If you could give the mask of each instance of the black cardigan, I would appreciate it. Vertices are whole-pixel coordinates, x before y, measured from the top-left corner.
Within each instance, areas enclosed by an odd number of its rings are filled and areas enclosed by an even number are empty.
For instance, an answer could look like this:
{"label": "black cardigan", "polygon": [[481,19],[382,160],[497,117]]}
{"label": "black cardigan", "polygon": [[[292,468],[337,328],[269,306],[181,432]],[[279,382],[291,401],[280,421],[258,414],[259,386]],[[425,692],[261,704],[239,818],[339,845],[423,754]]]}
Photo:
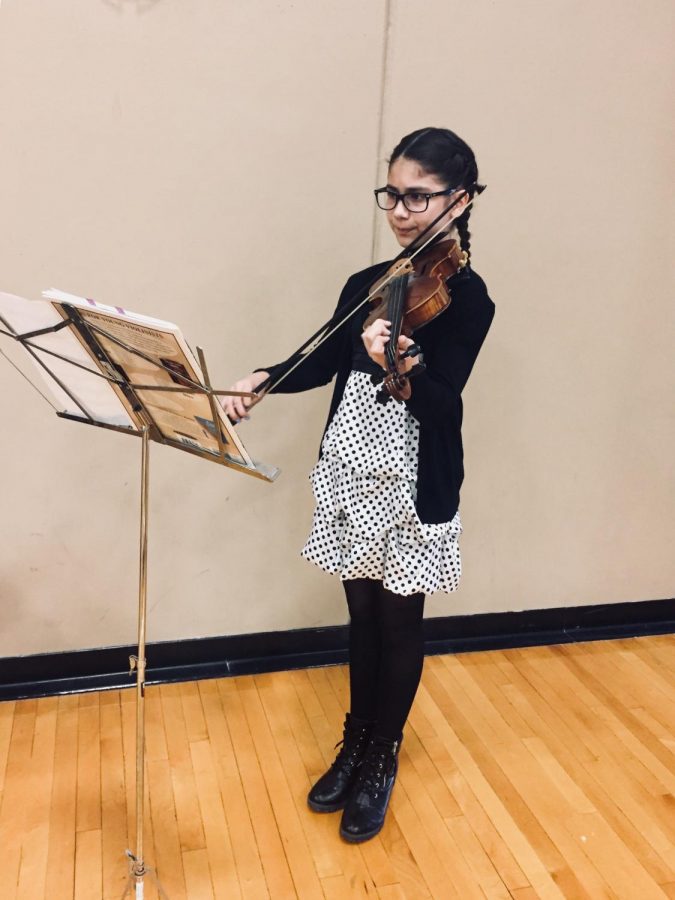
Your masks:
{"label": "black cardigan", "polygon": [[[412,395],[405,405],[420,424],[420,430],[416,509],[421,521],[428,524],[451,521],[459,506],[459,493],[464,475],[461,429],[463,409],[461,395],[494,316],[494,305],[481,278],[468,267],[447,280],[453,302],[444,312],[415,332],[414,339],[423,351],[426,371],[410,380]],[[346,383],[353,366],[355,348],[359,347],[362,324],[369,310],[364,308],[327,340],[276,387],[271,392],[290,393],[308,390],[328,383],[337,375],[326,427],[331,421],[341,401]],[[368,286],[382,270],[383,263],[352,275],[342,289],[336,312]],[[283,363],[263,368],[273,376]]]}

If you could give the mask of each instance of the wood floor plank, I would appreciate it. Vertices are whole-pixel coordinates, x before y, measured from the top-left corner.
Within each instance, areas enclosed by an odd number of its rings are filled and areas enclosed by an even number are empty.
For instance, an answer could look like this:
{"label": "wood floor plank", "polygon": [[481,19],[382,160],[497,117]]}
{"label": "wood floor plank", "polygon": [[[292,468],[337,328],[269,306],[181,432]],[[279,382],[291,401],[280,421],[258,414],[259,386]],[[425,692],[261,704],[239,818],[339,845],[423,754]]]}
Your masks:
{"label": "wood floor plank", "polygon": [[662,900],[663,893],[658,885],[633,856],[624,843],[620,841],[601,815],[594,813],[578,813],[571,817],[567,823],[571,834],[577,837],[584,851],[593,862],[611,889],[620,897],[640,897],[640,900]]}
{"label": "wood floor plank", "polygon": [[284,841],[284,848],[298,897],[317,898],[322,897],[322,890],[307,841],[285,775],[284,767],[277,752],[253,678],[240,678],[238,682],[238,688],[249,728],[254,741],[264,780],[278,826]]}
{"label": "wood floor plank", "polygon": [[475,883],[479,885],[486,897],[490,897],[496,900],[508,900],[510,892],[500,877],[493,863],[488,854],[481,844],[465,817],[460,815],[445,819],[445,823],[454,840],[456,846],[463,855],[472,872]]}
{"label": "wood floor plank", "polygon": [[[433,686],[433,678],[428,671],[425,682],[418,693],[418,702],[427,718],[432,722],[471,788],[495,827],[502,835],[515,859],[532,886],[538,891],[545,900],[550,897],[561,898],[563,895],[526,835],[521,831],[508,808],[487,779],[468,750],[450,726],[443,711],[447,703],[436,687],[433,696],[429,694],[427,685]],[[509,798],[514,794],[509,791]]]}
{"label": "wood floor plank", "polygon": [[48,885],[53,900],[66,900],[73,897],[74,889],[77,775],[78,696],[60,696],[58,701],[53,765],[54,769],[48,822],[49,842],[45,880]]}
{"label": "wood floor plank", "polygon": [[328,876],[320,878],[322,890],[326,900],[342,900],[350,896],[349,885],[344,875],[340,874],[338,875]]}
{"label": "wood floor plank", "polygon": [[[419,857],[419,851],[411,841],[415,842],[418,849],[421,833],[425,835],[439,862],[438,872],[441,883],[445,883],[448,896],[479,900],[483,900],[483,892],[445,823],[426,790],[424,784],[407,757],[407,751],[401,750],[397,790],[400,794],[399,786],[405,790],[410,807],[392,802],[392,807],[397,821],[426,880],[433,896],[435,887],[426,875],[431,869],[428,860]],[[422,848],[426,853],[426,845]]]}
{"label": "wood floor plank", "polygon": [[596,815],[596,810],[583,794],[568,798],[555,782],[549,778],[547,768],[539,764],[536,756],[528,760],[514,748],[501,747],[497,752],[498,761],[556,847],[563,862],[558,863],[552,874],[566,896],[606,897],[610,894],[608,881],[594,864],[593,856],[584,855],[585,843],[580,843],[573,824],[578,815]]}
{"label": "wood floor plank", "polygon": [[407,900],[425,900],[432,897],[425,879],[406,839],[399,826],[397,818],[390,816],[387,825],[379,835],[379,839],[392,864],[397,880]]}
{"label": "wood floor plank", "polygon": [[217,683],[213,681],[201,681],[199,686],[211,752],[211,756],[228,830],[241,893],[244,898],[265,898],[269,896],[259,850],[236,760],[235,754],[222,705]]}
{"label": "wood floor plank", "polygon": [[[443,765],[441,744],[436,734],[426,734],[421,741],[413,724],[406,728],[404,739],[405,743],[406,757],[414,768],[432,799],[440,816],[445,819],[461,815],[461,808],[451,793],[439,771],[436,761]],[[416,725],[427,721],[420,716],[415,719]],[[445,758],[449,759],[446,753]]]}
{"label": "wood floor plank", "polygon": [[17,898],[32,898],[46,893],[46,871],[48,854],[50,801],[54,771],[54,758],[58,699],[51,697],[38,700],[28,779],[24,782],[23,815],[24,836],[17,892]]}
{"label": "wood floor plank", "polygon": [[503,760],[510,751],[518,758],[520,743],[513,734],[502,742],[491,743],[489,735],[483,728],[483,723],[474,719],[471,700],[458,691],[455,683],[442,660],[437,660],[429,677],[427,683],[437,705],[441,707],[447,717],[453,724],[461,745],[467,752],[496,796],[505,801],[514,823],[550,875],[558,883],[567,884],[570,889],[578,890],[574,875],[560,851],[510,775],[504,771]]}
{"label": "wood floor plank", "polygon": [[186,682],[178,685],[183,710],[183,714],[188,742],[202,741],[207,739],[207,730],[201,700],[201,696],[197,682]]}
{"label": "wood floor plank", "polygon": [[75,859],[75,879],[74,898],[97,898],[103,895],[101,841],[101,829],[85,831],[78,829],[76,836]]}
{"label": "wood floor plank", "polygon": [[79,712],[78,723],[78,767],[77,782],[78,786],[77,797],[77,831],[100,833],[101,825],[100,704],[100,695],[96,693],[79,694],[78,703]]}
{"label": "wood floor plank", "polygon": [[460,656],[440,656],[427,661],[441,680],[448,685],[452,684],[457,696],[462,698],[464,705],[471,707],[473,720],[480,723],[480,731],[486,742],[490,743],[511,742],[519,736],[514,730],[510,721],[506,720],[496,708],[483,688],[474,678],[471,671],[465,667],[463,660]]}
{"label": "wood floor plank", "polygon": [[201,822],[187,729],[184,718],[181,685],[169,684],[160,686],[164,720],[168,725],[165,730],[178,827],[182,850],[200,850],[206,847],[204,830]]}
{"label": "wood floor plank", "polygon": [[[670,811],[661,808],[653,797],[636,785],[625,772],[612,761],[604,759],[584,766],[606,793],[598,804],[598,808],[619,837],[633,848],[633,852],[657,881],[675,879],[675,819]],[[577,780],[583,780],[581,774]]]}
{"label": "wood floor plank", "polygon": [[634,669],[636,678],[639,679],[641,696],[645,691],[650,692],[655,689],[660,690],[662,698],[672,704],[675,685],[675,642],[671,637],[669,649],[659,652],[658,645],[649,638],[636,638],[613,641],[608,654],[609,658],[615,660],[618,667],[630,677],[630,670]]}
{"label": "wood floor plank", "polygon": [[406,895],[399,883],[383,886],[377,889],[377,895],[380,900],[406,900]]}
{"label": "wood floor plank", "polygon": [[206,740],[191,742],[190,747],[197,791],[205,835],[207,853],[215,900],[242,897],[241,893],[230,834],[225,815],[216,772],[213,766],[210,743]]}
{"label": "wood floor plank", "polygon": [[[398,776],[384,830],[364,845],[348,845],[338,837],[340,814],[317,815],[306,807],[306,790],[333,760],[350,694],[346,666],[148,688],[146,695],[146,780],[144,858],[156,871],[171,900],[226,897],[259,898],[446,898],[616,900],[675,898],[675,636],[660,636],[557,647],[537,647],[429,658],[404,737]],[[119,897],[128,877],[123,850],[135,841],[135,690],[125,690],[0,704],[0,894],[3,899],[95,900]],[[160,900],[150,872],[145,879],[146,900]]]}
{"label": "wood floor plank", "polygon": [[[433,756],[434,765],[451,793],[476,838],[507,888],[512,890],[529,884],[524,874],[516,862],[508,846],[489,818],[447,750],[440,737],[433,731],[433,741],[426,735],[430,725],[422,711],[421,707],[418,703],[413,709],[411,716],[411,723],[418,732],[422,726],[425,734],[424,742]],[[425,725],[419,726],[423,719]]]}
{"label": "wood floor plank", "polygon": [[[526,877],[516,860],[504,836],[500,834],[476,796],[462,773],[458,771],[449,776],[448,783],[463,810],[463,815],[473,834],[508,890],[514,890],[528,884]],[[457,817],[453,817],[452,823],[457,822]]]}
{"label": "wood floor plank", "polygon": [[145,692],[145,708],[146,760],[168,760],[168,754],[161,692],[158,686],[149,686]]}
{"label": "wood floor plank", "polygon": [[284,678],[274,682],[274,688],[285,712],[288,724],[292,734],[294,742],[308,778],[312,783],[326,769],[326,760],[320,749],[306,713],[289,673],[284,673]]}
{"label": "wood floor plank", "polygon": [[12,900],[16,897],[20,869],[22,845],[25,831],[24,810],[24,784],[30,776],[32,750],[37,710],[37,701],[28,701],[16,704],[6,766],[5,786],[0,809],[0,870],[8,900]]}
{"label": "wood floor plank", "polygon": [[106,703],[100,704],[101,775],[102,855],[104,900],[119,900],[128,876],[125,852],[131,845],[127,831],[126,796],[124,773],[124,758],[121,705],[119,691],[106,692]]}
{"label": "wood floor plank", "polygon": [[[669,853],[669,842],[659,830],[658,824],[644,807],[644,801],[652,796],[642,791],[642,801],[634,793],[640,786],[626,777],[625,768],[606,753],[596,756],[588,752],[585,745],[586,733],[581,729],[572,734],[562,717],[562,703],[552,703],[540,695],[534,686],[512,668],[510,674],[512,683],[503,688],[509,691],[512,701],[554,753],[558,762],[612,825],[622,839],[636,848],[643,863],[655,879],[670,877],[670,868],[663,866],[663,859],[657,858],[644,838],[649,836],[656,847]],[[630,786],[630,790],[623,790],[624,786]]]}
{"label": "wood floor plank", "polygon": [[[572,782],[579,786],[583,785],[587,799],[596,805],[600,811],[611,823],[618,836],[632,847],[640,846],[643,862],[648,868],[652,878],[659,879],[670,872],[645,843],[640,833],[640,829],[635,827],[635,818],[622,816],[616,804],[618,786],[616,780],[609,778],[604,785],[601,778],[595,782],[587,777],[586,771],[575,763],[570,753],[557,742],[553,733],[549,732],[545,738],[555,750],[557,758],[554,762],[552,754],[545,750],[545,756],[535,753],[540,763],[544,764],[545,758],[549,759],[552,765],[562,771],[562,762],[567,769],[562,781],[557,777],[558,788],[569,796],[573,796]],[[591,771],[600,764],[598,760],[584,763],[585,768]],[[578,802],[577,810],[582,812],[585,801],[583,797]],[[583,872],[585,867],[578,863],[575,870]],[[530,742],[529,749],[533,751],[537,742]],[[639,822],[639,809],[634,809],[636,814]],[[550,776],[552,772],[549,766],[545,765]],[[565,856],[574,856],[569,850]]]}
{"label": "wood floor plank", "polygon": [[311,783],[298,752],[294,737],[286,719],[283,702],[285,695],[275,689],[275,682],[281,682],[282,678],[276,675],[256,676],[255,683],[286,778],[300,824],[303,829],[315,868],[322,885],[327,878],[343,875],[343,871],[337,850],[340,845],[333,839],[328,839],[318,821],[321,817],[311,813],[306,805],[306,797]]}
{"label": "wood floor plank", "polygon": [[261,858],[268,890],[271,898],[290,898],[294,896],[294,884],[278,828],[254,743],[244,711],[242,699],[235,679],[223,679],[218,681],[218,687],[221,694],[223,707],[235,751],[237,764],[258,848],[264,848]]}
{"label": "wood floor plank", "polygon": [[183,866],[185,873],[188,900],[215,900],[209,865],[208,854],[205,848],[200,850],[183,850]]}
{"label": "wood floor plank", "polygon": [[154,851],[151,856],[146,849],[145,855],[154,869],[163,888],[171,899],[186,897],[186,885],[178,826],[175,807],[170,764],[169,760],[156,759],[148,761],[147,771],[150,802],[150,818],[152,822],[154,841]]}
{"label": "wood floor plank", "polygon": [[585,670],[574,657],[561,648],[553,647],[552,652],[556,658],[555,672],[557,678],[561,680],[569,678],[576,691],[585,690],[592,690],[596,701],[589,704],[589,709],[594,713],[601,716],[612,732],[626,747],[630,754],[640,761],[662,784],[664,790],[675,794],[675,772],[671,769],[672,755],[622,704],[620,695],[616,695],[599,678]]}
{"label": "wood floor plank", "polygon": [[309,675],[309,670],[297,670],[290,673],[290,677],[303,704],[307,717],[310,721],[314,718],[323,715],[323,711],[316,695],[311,686]]}
{"label": "wood floor plank", "polygon": [[125,793],[126,797],[127,829],[130,843],[135,843],[135,827],[136,813],[135,809],[136,787],[136,702],[134,689],[120,690],[120,711],[121,711]]}
{"label": "wood floor plank", "polygon": [[4,789],[6,768],[13,724],[15,705],[15,701],[7,701],[0,703],[0,794]]}
{"label": "wood floor plank", "polygon": [[579,679],[573,676],[565,666],[550,653],[546,656],[525,654],[520,650],[511,650],[504,654],[508,661],[513,660],[529,685],[555,710],[562,721],[570,746],[583,745],[588,751],[588,761],[609,757],[614,759],[618,765],[630,771],[633,778],[655,796],[661,796],[665,790],[663,785],[621,741],[617,741],[616,735],[606,720],[606,716],[598,715],[599,697],[585,689],[586,700],[582,699]]}
{"label": "wood floor plank", "polygon": [[624,639],[616,642],[617,646],[622,649],[632,650],[639,653],[644,660],[664,677],[668,678],[671,685],[675,687],[675,635],[664,635],[638,639]]}
{"label": "wood floor plank", "polygon": [[564,656],[573,661],[579,668],[593,676],[601,683],[612,685],[611,694],[621,698],[618,709],[625,708],[630,711],[636,707],[643,707],[666,728],[675,720],[675,700],[672,696],[673,690],[667,679],[663,678],[660,671],[656,671],[645,664],[638,654],[615,648],[592,652],[587,644],[584,652],[570,648],[565,649]]}

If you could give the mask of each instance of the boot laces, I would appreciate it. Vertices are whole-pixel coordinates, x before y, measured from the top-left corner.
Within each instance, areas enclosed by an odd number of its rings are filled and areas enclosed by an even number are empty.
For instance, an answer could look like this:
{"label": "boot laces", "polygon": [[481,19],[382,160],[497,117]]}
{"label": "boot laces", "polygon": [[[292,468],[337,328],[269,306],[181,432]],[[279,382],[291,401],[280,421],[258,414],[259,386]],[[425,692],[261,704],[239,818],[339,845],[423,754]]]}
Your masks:
{"label": "boot laces", "polygon": [[355,731],[345,728],[342,739],[335,745],[334,749],[340,748],[334,761],[332,767],[347,767],[358,766],[362,763],[359,758],[363,752],[367,737],[366,729],[361,729]]}
{"label": "boot laces", "polygon": [[393,747],[382,747],[372,746],[362,762],[359,778],[359,788],[375,799],[381,791],[385,789],[387,780],[393,773],[396,757],[398,742],[394,742]]}

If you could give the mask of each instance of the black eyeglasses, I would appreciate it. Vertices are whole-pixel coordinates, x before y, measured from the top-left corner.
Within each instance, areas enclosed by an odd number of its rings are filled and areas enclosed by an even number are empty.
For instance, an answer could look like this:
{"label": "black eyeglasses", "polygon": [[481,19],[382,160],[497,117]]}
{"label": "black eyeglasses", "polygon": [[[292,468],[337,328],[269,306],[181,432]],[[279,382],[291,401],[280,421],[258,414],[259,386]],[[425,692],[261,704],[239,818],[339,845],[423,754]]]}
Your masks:
{"label": "black eyeglasses", "polygon": [[383,210],[391,211],[396,207],[399,201],[403,202],[404,207],[409,211],[415,213],[425,212],[428,208],[429,200],[434,197],[448,195],[454,192],[458,188],[453,187],[440,191],[430,193],[426,193],[413,191],[402,194],[388,187],[384,187],[374,190],[374,193],[378,207]]}

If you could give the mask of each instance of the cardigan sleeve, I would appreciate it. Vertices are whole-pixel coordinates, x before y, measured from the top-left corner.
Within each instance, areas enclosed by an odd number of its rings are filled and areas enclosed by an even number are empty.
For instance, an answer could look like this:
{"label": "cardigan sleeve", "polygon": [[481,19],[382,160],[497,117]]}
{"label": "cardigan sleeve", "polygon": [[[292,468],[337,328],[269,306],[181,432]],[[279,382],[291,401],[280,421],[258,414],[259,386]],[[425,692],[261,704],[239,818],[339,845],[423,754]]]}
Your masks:
{"label": "cardigan sleeve", "polygon": [[414,417],[425,427],[432,427],[452,416],[461,408],[459,403],[460,397],[494,317],[494,304],[488,295],[483,280],[473,273],[471,281],[466,285],[460,287],[449,308],[426,328],[438,324],[429,340],[422,340],[423,330],[420,331],[420,342],[423,346],[426,369],[410,381],[412,394],[406,405]]}

